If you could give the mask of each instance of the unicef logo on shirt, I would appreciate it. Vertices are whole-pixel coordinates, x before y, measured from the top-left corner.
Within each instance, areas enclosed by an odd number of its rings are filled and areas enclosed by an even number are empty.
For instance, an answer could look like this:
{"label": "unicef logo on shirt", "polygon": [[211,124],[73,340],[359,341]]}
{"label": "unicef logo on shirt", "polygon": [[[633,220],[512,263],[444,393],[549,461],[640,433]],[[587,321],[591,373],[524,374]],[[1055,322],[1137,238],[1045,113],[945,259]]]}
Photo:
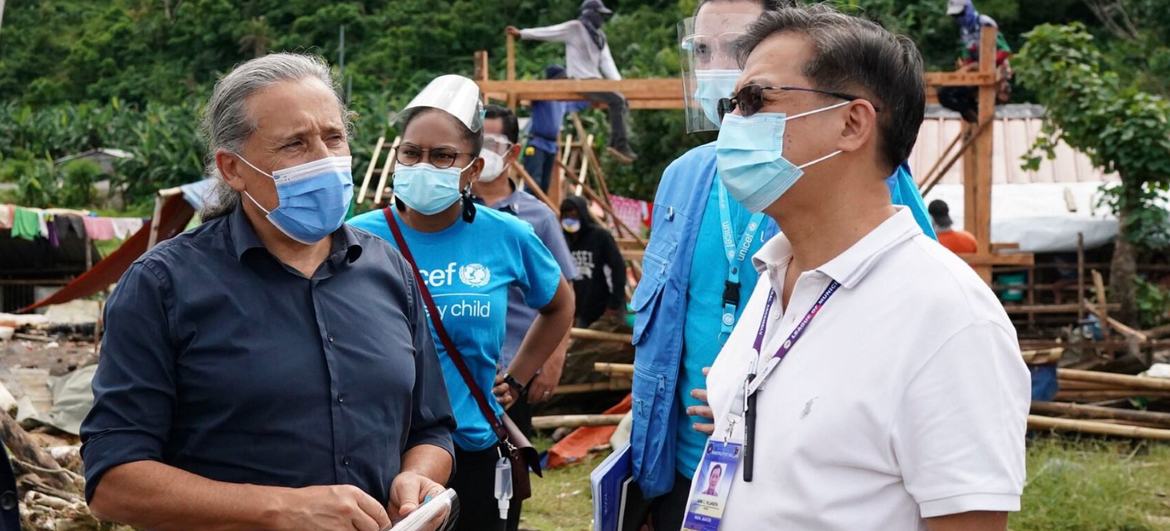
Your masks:
{"label": "unicef logo on shirt", "polygon": [[490,282],[491,276],[490,270],[486,266],[476,263],[463,265],[459,270],[460,280],[466,285],[472,287],[481,287],[485,286]]}

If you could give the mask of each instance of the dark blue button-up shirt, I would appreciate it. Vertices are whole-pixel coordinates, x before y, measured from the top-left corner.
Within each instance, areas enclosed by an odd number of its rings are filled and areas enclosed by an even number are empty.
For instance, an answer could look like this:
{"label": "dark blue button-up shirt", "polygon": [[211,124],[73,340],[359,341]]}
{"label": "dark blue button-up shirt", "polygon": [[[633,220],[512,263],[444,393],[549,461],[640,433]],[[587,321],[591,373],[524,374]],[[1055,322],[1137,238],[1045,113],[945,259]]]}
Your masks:
{"label": "dark blue button-up shirt", "polygon": [[430,444],[452,451],[453,417],[417,286],[404,259],[384,241],[346,225],[334,233],[331,254],[310,279],[280,262],[265,249],[240,209],[157,246],[131,266],[109,299],[99,367],[93,382],[95,405],[81,428],[88,498],[109,469],[128,462],[154,460],[218,481],[292,487],[351,483],[386,504],[392,479],[399,473],[402,453],[419,444]]}

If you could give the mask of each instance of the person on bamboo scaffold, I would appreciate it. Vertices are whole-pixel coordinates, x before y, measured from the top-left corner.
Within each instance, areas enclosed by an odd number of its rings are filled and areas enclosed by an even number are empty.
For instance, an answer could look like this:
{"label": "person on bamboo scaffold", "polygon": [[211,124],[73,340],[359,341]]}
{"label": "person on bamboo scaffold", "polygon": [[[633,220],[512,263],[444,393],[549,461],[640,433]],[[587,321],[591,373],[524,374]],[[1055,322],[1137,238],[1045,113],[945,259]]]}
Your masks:
{"label": "person on bamboo scaffold", "polygon": [[[509,35],[523,39],[564,43],[568,78],[581,80],[596,79],[621,80],[621,75],[616,66],[603,27],[607,18],[614,13],[600,0],[584,0],[580,5],[578,18],[551,26],[525,29],[509,26],[505,29]],[[611,128],[607,152],[623,163],[631,163],[638,158],[630,146],[628,106],[624,96],[615,92],[592,92],[584,94],[589,100],[606,104]]]}

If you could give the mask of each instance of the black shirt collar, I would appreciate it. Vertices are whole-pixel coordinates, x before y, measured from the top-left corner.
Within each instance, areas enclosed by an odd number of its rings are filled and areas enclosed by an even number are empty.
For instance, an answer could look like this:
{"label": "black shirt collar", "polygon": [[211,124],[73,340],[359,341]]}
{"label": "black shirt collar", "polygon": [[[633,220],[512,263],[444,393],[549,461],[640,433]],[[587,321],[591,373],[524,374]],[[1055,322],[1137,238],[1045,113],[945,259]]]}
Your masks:
{"label": "black shirt collar", "polygon": [[[242,261],[245,254],[252,249],[265,248],[243,210],[243,206],[237,206],[228,217],[229,237],[231,245],[237,259]],[[361,256],[362,248],[352,228],[348,224],[344,224],[332,234],[330,260],[336,262],[343,258],[349,263],[353,263]]]}

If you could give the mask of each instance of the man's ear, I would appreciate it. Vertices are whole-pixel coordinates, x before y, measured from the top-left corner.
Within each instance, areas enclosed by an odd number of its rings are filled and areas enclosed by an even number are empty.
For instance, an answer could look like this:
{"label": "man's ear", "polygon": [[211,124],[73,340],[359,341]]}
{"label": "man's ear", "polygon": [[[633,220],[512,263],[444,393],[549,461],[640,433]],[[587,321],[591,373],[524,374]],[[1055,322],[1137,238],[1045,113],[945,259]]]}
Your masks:
{"label": "man's ear", "polygon": [[878,120],[876,111],[872,103],[866,100],[858,99],[846,107],[845,119],[837,145],[837,148],[845,152],[853,152],[861,149],[877,137]]}
{"label": "man's ear", "polygon": [[215,155],[215,161],[217,169],[224,181],[234,190],[238,192],[243,192],[246,187],[245,183],[240,173],[241,168],[243,164],[235,154],[222,150],[218,150]]}
{"label": "man's ear", "polygon": [[507,168],[512,163],[519,160],[519,156],[523,147],[519,144],[514,144],[511,148],[505,157],[505,167]]}

